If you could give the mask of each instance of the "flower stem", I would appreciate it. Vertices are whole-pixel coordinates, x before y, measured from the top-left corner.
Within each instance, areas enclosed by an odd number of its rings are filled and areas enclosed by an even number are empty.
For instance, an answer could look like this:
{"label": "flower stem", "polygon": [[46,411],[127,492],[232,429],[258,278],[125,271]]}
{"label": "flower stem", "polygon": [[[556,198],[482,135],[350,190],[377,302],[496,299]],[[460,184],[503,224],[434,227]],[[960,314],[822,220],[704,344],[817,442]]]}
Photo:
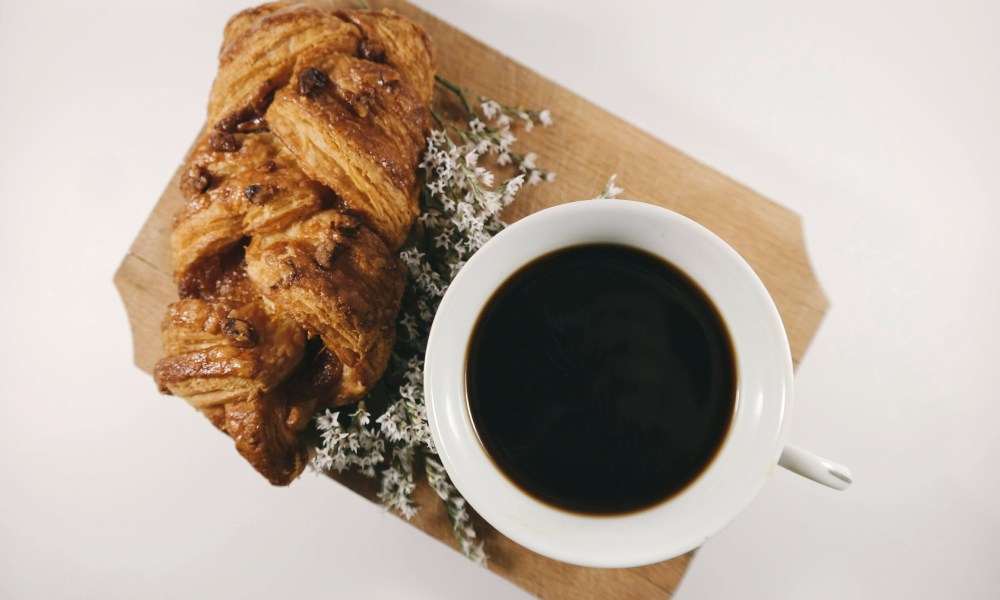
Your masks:
{"label": "flower stem", "polygon": [[432,117],[440,129],[444,129],[447,127],[441,117],[437,113],[437,112],[432,109],[430,113]]}
{"label": "flower stem", "polygon": [[436,82],[446,89],[452,92],[458,97],[467,113],[470,119],[478,116],[476,112],[472,107],[467,98],[464,89],[457,85],[445,79],[439,75],[435,75]]}

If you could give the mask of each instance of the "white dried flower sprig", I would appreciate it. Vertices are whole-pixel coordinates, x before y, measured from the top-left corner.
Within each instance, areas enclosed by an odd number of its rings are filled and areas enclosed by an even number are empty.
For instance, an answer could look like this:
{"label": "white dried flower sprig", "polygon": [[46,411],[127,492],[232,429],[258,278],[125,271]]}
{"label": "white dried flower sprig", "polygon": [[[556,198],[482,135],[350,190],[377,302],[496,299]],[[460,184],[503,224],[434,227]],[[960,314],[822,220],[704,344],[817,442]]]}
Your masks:
{"label": "white dried flower sprig", "polygon": [[624,189],[616,185],[617,173],[611,175],[601,193],[593,199],[614,199],[624,192]]}
{"label": "white dried flower sprig", "polygon": [[[552,125],[553,121],[549,110],[528,110],[501,103],[481,95],[474,94],[439,77],[437,81],[446,89],[453,93],[464,109],[469,126],[463,128],[445,122],[434,114],[443,129],[459,138],[462,143],[473,145],[477,157],[489,153],[494,154],[498,166],[514,165],[525,177],[525,182],[531,185],[555,179],[555,173],[538,168],[536,164],[537,154],[530,152],[523,154],[514,151],[509,147],[517,140],[511,131],[512,125],[519,124],[529,133],[537,123],[545,127]],[[478,113],[473,107],[473,102],[480,104]]]}
{"label": "white dried flower sprig", "polygon": [[546,110],[537,111],[525,110],[498,102],[477,94],[477,99],[480,103],[483,114],[488,120],[495,120],[499,126],[509,125],[515,118],[523,124],[526,131],[531,132],[535,122],[539,123],[544,126],[549,126],[553,123],[550,112]]}
{"label": "white dried flower sprig", "polygon": [[334,470],[338,472],[354,468],[366,476],[375,477],[377,467],[383,462],[386,445],[384,440],[369,428],[370,416],[365,407],[365,401],[361,401],[354,412],[349,415],[349,423],[345,426],[341,424],[340,412],[332,412],[328,409],[314,420],[321,437],[322,445],[318,448],[312,464],[319,470]]}
{"label": "white dried flower sprig", "polygon": [[436,457],[428,456],[425,459],[425,466],[428,482],[432,488],[443,501],[454,532],[462,550],[467,556],[476,562],[481,563],[485,562],[486,558],[482,542],[477,540],[477,534],[473,526],[467,510],[465,500],[451,482],[443,466]]}
{"label": "white dried flower sprig", "polygon": [[405,445],[397,445],[392,448],[392,455],[390,463],[380,474],[380,488],[378,494],[378,498],[387,509],[394,510],[408,520],[417,514],[417,507],[412,499],[412,493],[417,488],[413,476],[414,447]]}
{"label": "white dried flower sprig", "polygon": [[[445,505],[458,545],[470,559],[482,563],[487,559],[481,541],[477,537],[467,505],[449,479],[436,453],[428,425],[423,387],[423,359],[431,324],[448,285],[473,254],[505,226],[499,213],[513,201],[524,185],[554,180],[555,174],[537,167],[537,154],[515,152],[511,147],[517,140],[510,128],[517,123],[529,130],[536,124],[549,125],[553,122],[548,110],[535,111],[519,109],[469,92],[439,77],[438,84],[455,94],[465,111],[465,122],[453,123],[432,112],[439,126],[429,135],[421,166],[425,176],[418,226],[420,240],[400,252],[409,276],[397,329],[397,341],[381,389],[395,389],[395,394],[371,393],[367,399],[379,416],[373,420],[363,400],[352,414],[327,411],[315,419],[321,442],[312,465],[319,470],[357,469],[366,475],[379,477],[378,496],[383,505],[409,519],[416,514],[414,464],[422,459],[427,481]],[[480,108],[475,110],[468,97],[472,97]]]}

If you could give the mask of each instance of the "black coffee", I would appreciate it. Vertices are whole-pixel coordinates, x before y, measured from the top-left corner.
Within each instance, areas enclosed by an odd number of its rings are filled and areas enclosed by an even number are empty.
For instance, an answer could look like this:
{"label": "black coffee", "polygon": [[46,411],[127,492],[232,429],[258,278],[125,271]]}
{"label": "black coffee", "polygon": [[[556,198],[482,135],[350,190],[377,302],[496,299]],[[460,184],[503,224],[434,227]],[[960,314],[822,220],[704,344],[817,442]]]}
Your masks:
{"label": "black coffee", "polygon": [[688,277],[667,262],[642,251],[623,246],[602,244],[571,247],[539,258],[512,275],[487,303],[473,332],[467,363],[467,393],[474,425],[483,446],[500,469],[521,488],[538,499],[567,510],[593,514],[614,514],[644,509],[668,499],[697,478],[714,458],[729,428],[735,404],[735,360],[729,336],[714,305]]}

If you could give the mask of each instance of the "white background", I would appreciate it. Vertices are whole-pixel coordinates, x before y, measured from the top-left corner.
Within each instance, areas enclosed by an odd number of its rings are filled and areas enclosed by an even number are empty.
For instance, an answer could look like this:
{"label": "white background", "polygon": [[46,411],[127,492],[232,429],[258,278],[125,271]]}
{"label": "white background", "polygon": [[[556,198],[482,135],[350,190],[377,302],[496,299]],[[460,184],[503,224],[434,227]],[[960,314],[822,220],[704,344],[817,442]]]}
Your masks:
{"label": "white background", "polygon": [[[656,2],[600,3],[584,9],[581,2],[420,0],[428,9],[580,94],[802,214],[814,265],[833,305],[799,371],[792,439],[853,467],[857,484],[840,494],[778,471],[749,510],[699,552],[677,598],[999,598],[1000,403],[996,391],[1000,297],[998,178],[1000,171],[1000,11],[996,2],[864,1]],[[128,323],[110,280],[120,260],[201,124],[223,24],[244,2],[0,2],[0,551],[0,598],[310,597],[509,598],[524,592],[325,479],[307,475],[288,489],[271,488],[184,401],[158,396],[149,377],[132,366]]]}

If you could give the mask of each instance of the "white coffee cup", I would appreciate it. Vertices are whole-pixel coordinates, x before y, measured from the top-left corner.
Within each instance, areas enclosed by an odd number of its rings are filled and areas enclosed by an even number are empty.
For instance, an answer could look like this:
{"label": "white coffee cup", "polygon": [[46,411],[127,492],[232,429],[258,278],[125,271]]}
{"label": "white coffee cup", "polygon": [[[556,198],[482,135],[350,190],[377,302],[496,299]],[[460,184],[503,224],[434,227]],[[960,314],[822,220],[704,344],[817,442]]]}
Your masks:
{"label": "white coffee cup", "polygon": [[[430,428],[441,460],[455,486],[478,513],[505,536],[537,553],[566,562],[593,567],[630,567],[654,563],[681,555],[699,546],[733,520],[755,496],[776,464],[835,489],[845,489],[852,483],[849,469],[786,443],[793,388],[793,368],[787,338],[774,302],[752,268],[724,241],[694,221],[666,209],[628,200],[589,200],[560,205],[528,216],[502,231],[473,256],[451,284],[435,317],[426,352],[425,391]],[[613,516],[593,516],[561,510],[534,498],[509,480],[492,461],[476,435],[466,396],[466,360],[470,338],[481,311],[496,290],[521,267],[539,257],[564,247],[607,242],[639,248],[667,260],[694,280],[715,304],[731,337],[737,364],[737,395],[732,423],[720,450],[706,470],[679,494],[646,510]]]}

